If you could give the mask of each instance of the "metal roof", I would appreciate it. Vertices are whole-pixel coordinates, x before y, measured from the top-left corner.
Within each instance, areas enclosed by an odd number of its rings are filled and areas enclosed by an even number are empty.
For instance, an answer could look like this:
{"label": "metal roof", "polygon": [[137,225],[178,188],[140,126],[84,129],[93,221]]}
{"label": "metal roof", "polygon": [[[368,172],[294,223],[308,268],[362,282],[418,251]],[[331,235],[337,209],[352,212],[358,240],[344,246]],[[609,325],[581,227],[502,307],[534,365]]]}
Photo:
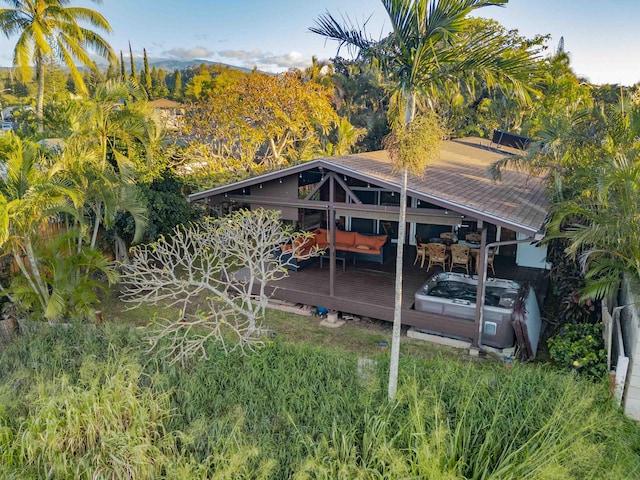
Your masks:
{"label": "metal roof", "polygon": [[[488,174],[489,167],[497,161],[517,151],[507,148],[495,149],[489,147],[489,140],[476,138],[464,138],[444,142],[439,158],[430,163],[422,177],[410,176],[408,180],[408,195],[450,210],[524,233],[534,234],[542,228],[550,206],[545,193],[545,184],[541,178],[531,176],[524,172],[506,169],[500,182],[491,180]],[[372,152],[317,159],[309,162],[194,194],[188,197],[191,202],[320,167],[364,181],[389,190],[400,192],[400,174],[393,171],[393,165],[386,151]]]}

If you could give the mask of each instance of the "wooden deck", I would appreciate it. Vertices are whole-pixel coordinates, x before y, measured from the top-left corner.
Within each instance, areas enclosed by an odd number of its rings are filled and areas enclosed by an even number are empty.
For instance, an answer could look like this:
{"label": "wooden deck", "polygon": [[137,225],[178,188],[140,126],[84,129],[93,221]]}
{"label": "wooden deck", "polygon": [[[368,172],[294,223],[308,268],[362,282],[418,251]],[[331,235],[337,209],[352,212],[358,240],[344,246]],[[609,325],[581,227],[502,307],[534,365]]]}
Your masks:
{"label": "wooden deck", "polygon": [[[289,276],[277,282],[273,297],[282,300],[298,304],[317,306],[350,314],[388,321],[393,321],[395,281],[395,251],[383,265],[358,260],[354,266],[352,261],[347,261],[344,272],[341,263],[337,263],[335,271],[335,295],[330,297],[329,286],[329,261],[325,260],[321,270],[319,260],[297,272],[291,272]],[[419,262],[414,266],[415,248],[405,248],[405,256],[403,268],[403,290],[402,323],[408,325],[458,338],[467,339],[474,338],[476,328],[473,321],[453,318],[416,311],[413,307],[415,293],[433,273],[441,271],[440,267],[435,267],[430,271],[420,267]],[[537,269],[517,267],[512,259],[497,256],[495,260],[496,277],[531,283],[536,291],[540,302],[546,290],[547,284],[546,272]]]}

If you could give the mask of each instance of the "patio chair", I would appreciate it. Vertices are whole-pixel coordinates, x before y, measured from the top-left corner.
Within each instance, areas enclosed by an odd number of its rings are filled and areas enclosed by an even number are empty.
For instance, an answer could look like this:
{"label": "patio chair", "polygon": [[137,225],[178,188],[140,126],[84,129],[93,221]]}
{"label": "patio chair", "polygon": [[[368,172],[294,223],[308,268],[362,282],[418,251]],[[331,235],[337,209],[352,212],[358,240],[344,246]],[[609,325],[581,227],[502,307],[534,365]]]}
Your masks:
{"label": "patio chair", "polygon": [[467,275],[469,274],[469,265],[471,258],[469,246],[457,244],[453,244],[451,247],[451,254],[450,271],[452,271],[454,267],[460,267],[464,268]]}
{"label": "patio chair", "polygon": [[446,250],[446,245],[437,243],[428,243],[427,246],[427,254],[429,258],[429,261],[427,269],[431,269],[432,265],[441,265],[444,271],[447,267],[446,264],[450,257]]}
{"label": "patio chair", "polygon": [[493,249],[489,249],[487,253],[488,253],[487,260],[487,266],[490,267],[494,277],[495,277],[494,260],[495,256],[495,252]]}
{"label": "patio chair", "polygon": [[478,233],[467,233],[464,240],[470,243],[480,243],[481,241],[481,235]]}
{"label": "patio chair", "polygon": [[416,246],[416,256],[414,262],[414,266],[420,258],[421,261],[420,268],[424,267],[425,260],[428,256],[427,251],[427,244],[421,243],[417,243]]}
{"label": "patio chair", "polygon": [[[495,255],[495,251],[491,248],[489,248],[487,254],[487,272],[489,267],[491,269],[494,278],[495,276],[494,261]],[[479,254],[475,256],[475,266],[476,272],[479,272],[480,252],[477,253]]]}
{"label": "patio chair", "polygon": [[444,240],[449,240],[453,241],[454,239],[454,234],[451,232],[442,232],[444,233],[440,233],[440,238]]}

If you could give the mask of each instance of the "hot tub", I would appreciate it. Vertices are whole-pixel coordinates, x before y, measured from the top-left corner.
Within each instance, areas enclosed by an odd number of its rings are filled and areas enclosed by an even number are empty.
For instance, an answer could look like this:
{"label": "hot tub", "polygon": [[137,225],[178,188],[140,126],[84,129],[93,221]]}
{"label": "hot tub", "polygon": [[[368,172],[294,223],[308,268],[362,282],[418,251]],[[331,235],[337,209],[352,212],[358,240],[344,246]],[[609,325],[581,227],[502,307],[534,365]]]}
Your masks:
{"label": "hot tub", "polygon": [[[431,277],[415,294],[414,310],[474,321],[475,317],[477,286],[477,278],[470,277],[459,273],[441,272]],[[508,348],[513,346],[515,342],[515,332],[510,322],[520,287],[519,283],[509,280],[488,278],[486,282],[485,304],[483,314],[482,344],[498,348]]]}

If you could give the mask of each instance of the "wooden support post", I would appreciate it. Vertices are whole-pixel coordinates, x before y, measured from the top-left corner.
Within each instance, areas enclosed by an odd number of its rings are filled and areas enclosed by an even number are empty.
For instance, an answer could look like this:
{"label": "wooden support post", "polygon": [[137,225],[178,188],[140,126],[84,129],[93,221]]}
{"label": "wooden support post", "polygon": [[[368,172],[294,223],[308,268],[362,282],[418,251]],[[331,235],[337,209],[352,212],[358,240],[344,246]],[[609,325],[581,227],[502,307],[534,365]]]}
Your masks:
{"label": "wooden support post", "polygon": [[336,227],[335,222],[335,204],[334,206],[335,198],[335,179],[332,174],[329,183],[329,201],[328,222],[328,226],[330,237],[330,295],[332,298],[335,294],[335,281],[336,261],[335,238],[335,231]]}
{"label": "wooden support post", "polygon": [[478,222],[478,227],[481,228],[481,236],[480,251],[478,256],[477,275],[478,279],[477,284],[476,303],[474,336],[472,338],[472,345],[479,348],[479,334],[481,327],[480,323],[484,306],[484,297],[482,293],[484,290],[484,284],[486,280],[486,260],[487,228],[480,222]]}

